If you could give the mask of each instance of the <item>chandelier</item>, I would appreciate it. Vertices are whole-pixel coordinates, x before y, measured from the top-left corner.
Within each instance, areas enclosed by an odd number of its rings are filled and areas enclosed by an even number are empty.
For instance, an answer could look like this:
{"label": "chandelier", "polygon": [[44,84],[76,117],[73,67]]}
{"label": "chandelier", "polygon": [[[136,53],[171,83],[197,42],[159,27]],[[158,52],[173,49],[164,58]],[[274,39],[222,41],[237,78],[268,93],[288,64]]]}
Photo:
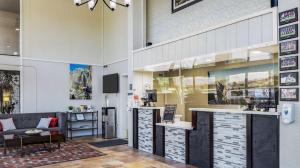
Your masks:
{"label": "chandelier", "polygon": [[[131,0],[124,0],[123,4],[116,1],[118,0],[103,0],[103,3],[112,11],[114,11],[116,9],[117,5],[124,7],[129,7],[131,2]],[[98,0],[85,0],[83,3],[82,0],[74,0],[74,4],[77,6],[81,6],[85,4],[87,4],[89,9],[90,9],[92,12],[98,3]]]}

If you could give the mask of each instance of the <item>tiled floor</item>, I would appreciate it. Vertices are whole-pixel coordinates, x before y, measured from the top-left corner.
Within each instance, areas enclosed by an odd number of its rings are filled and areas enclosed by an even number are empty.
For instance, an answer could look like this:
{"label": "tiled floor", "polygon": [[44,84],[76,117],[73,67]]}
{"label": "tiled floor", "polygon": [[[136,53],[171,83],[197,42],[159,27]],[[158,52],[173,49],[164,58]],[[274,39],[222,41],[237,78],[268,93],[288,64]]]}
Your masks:
{"label": "tiled floor", "polygon": [[[138,151],[131,148],[126,145],[121,145],[123,146],[118,146],[106,148],[98,148],[92,147],[108,155],[99,157],[62,163],[40,167],[41,168],[174,168],[193,168],[189,166],[162,158],[154,155]],[[99,141],[102,139],[92,138],[94,139],[88,138],[90,139],[85,139],[73,140],[76,142],[82,143],[86,143],[95,141]]]}

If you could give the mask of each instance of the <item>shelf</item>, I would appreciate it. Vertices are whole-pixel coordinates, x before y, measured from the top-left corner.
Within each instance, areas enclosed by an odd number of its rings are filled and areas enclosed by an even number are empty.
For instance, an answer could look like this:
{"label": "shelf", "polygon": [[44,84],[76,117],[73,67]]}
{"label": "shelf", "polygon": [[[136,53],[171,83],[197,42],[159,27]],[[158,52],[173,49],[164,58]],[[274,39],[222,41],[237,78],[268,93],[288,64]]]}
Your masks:
{"label": "shelf", "polygon": [[86,128],[68,128],[68,130],[75,131],[85,130],[89,130],[98,129],[97,127],[90,127]]}
{"label": "shelf", "polygon": [[94,112],[66,112],[69,114],[86,114],[99,113],[96,111]]}
{"label": "shelf", "polygon": [[67,122],[96,122],[98,120],[67,120]]}

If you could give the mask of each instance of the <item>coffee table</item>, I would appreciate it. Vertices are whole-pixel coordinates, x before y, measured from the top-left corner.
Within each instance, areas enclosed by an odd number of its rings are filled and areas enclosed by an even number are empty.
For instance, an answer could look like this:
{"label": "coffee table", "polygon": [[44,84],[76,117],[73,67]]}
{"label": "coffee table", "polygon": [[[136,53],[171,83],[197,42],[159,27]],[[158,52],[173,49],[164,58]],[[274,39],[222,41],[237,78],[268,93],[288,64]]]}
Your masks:
{"label": "coffee table", "polygon": [[4,155],[6,155],[9,148],[18,148],[21,155],[22,156],[26,155],[24,154],[35,152],[32,150],[25,150],[25,146],[33,145],[38,144],[44,144],[44,149],[50,151],[48,152],[52,152],[55,148],[54,146],[53,148],[53,144],[57,144],[56,148],[60,148],[60,144],[65,141],[65,135],[59,131],[43,131],[43,132],[33,135],[28,135],[24,133],[13,134],[9,134],[3,135],[4,143]]}

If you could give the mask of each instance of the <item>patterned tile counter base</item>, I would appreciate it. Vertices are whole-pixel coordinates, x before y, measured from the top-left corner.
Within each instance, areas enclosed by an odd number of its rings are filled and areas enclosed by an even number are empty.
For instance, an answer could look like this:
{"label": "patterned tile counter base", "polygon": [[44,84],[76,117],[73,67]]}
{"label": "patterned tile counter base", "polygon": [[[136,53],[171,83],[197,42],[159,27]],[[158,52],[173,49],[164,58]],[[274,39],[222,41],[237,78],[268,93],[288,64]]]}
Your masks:
{"label": "patterned tile counter base", "polygon": [[139,109],[138,120],[138,142],[139,150],[146,151],[144,152],[152,153],[153,151],[153,110],[149,109]]}
{"label": "patterned tile counter base", "polygon": [[213,135],[214,157],[213,155],[214,163],[214,168],[246,168],[246,114],[218,113],[214,113],[214,128],[213,126],[214,131]]}
{"label": "patterned tile counter base", "polygon": [[165,127],[165,157],[168,159],[177,161],[182,163],[186,163],[185,154],[186,149],[185,134],[185,129],[181,129],[175,128]]}

